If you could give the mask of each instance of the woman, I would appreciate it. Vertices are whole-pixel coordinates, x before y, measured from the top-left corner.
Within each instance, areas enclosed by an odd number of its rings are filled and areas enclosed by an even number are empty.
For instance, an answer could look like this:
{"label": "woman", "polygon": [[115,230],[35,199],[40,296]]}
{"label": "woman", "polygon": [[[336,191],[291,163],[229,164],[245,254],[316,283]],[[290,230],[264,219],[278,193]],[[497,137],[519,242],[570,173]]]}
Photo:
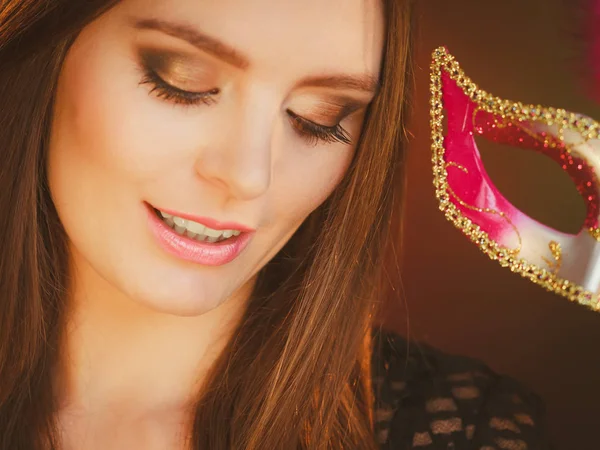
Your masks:
{"label": "woman", "polygon": [[[1,207],[8,212],[0,220],[0,449],[375,449],[379,443],[390,448],[468,448],[505,442],[542,447],[535,402],[518,388],[475,363],[429,353],[425,357],[403,354],[401,338],[376,331],[372,342],[373,319],[381,294],[375,288],[382,275],[384,245],[392,238],[391,213],[399,209],[404,110],[409,86],[411,38],[410,3],[403,0],[202,1],[198,0],[50,1],[21,0],[4,2],[0,14],[0,140],[4,156],[0,173]],[[520,396],[520,406],[503,400]]]}

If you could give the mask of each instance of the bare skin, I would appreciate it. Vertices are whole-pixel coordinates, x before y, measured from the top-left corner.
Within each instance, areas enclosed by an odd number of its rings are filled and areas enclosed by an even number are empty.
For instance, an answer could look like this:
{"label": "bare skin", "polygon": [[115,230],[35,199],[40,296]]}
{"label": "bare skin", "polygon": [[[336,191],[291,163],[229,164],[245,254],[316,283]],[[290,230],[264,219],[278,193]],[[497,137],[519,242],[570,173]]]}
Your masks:
{"label": "bare skin", "polygon": [[[62,407],[58,416],[67,449],[183,449],[182,438],[192,401],[208,369],[231,334],[251,294],[257,273],[285,244],[309,214],[329,196],[349,167],[363,123],[365,109],[375,94],[371,81],[378,79],[383,41],[383,18],[376,0],[293,0],[282,2],[267,0],[125,0],[85,28],[68,53],[59,82],[48,162],[51,194],[70,240],[72,284],[69,294],[69,320],[56,384]],[[185,261],[163,251],[149,230],[144,202],[181,212],[244,224],[257,230],[248,247],[234,260],[222,266],[206,266]],[[209,101],[191,105],[178,104],[143,81],[146,66],[178,89],[195,93],[219,90]],[[200,48],[160,26],[156,20],[182,25],[233,48],[235,53],[214,52],[215,48]],[[309,137],[295,125],[292,115],[327,128],[343,127],[350,141]]]}

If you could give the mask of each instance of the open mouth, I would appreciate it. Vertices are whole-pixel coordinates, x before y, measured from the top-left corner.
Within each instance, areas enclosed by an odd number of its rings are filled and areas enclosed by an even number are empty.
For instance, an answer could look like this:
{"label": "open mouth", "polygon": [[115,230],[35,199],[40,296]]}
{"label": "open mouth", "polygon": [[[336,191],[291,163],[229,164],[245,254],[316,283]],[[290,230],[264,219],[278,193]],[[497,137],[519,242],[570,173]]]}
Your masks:
{"label": "open mouth", "polygon": [[155,215],[166,225],[180,235],[199,242],[212,243],[218,243],[226,241],[232,241],[242,233],[242,231],[233,229],[217,230],[191,220],[182,218],[162,211],[149,205],[152,209]]}
{"label": "open mouth", "polygon": [[256,230],[235,222],[221,222],[209,217],[201,217],[171,210],[163,211],[144,201],[147,212],[149,228],[162,249],[180,259],[205,266],[219,266],[229,263],[238,257],[249,244],[255,234]]}

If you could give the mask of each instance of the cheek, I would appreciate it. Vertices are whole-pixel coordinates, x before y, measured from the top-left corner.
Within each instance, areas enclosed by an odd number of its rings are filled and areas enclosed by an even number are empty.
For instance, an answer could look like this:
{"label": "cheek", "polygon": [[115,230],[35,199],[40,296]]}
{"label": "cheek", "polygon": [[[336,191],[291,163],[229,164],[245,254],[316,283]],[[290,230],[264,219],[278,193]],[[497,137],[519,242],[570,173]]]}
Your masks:
{"label": "cheek", "polygon": [[284,218],[288,221],[298,225],[313,211],[321,205],[331,194],[343,178],[352,159],[354,149],[348,148],[335,147],[337,148],[305,149],[303,150],[312,154],[298,156],[292,160],[288,159],[285,163],[289,170],[274,168],[275,173],[286,173],[286,177],[278,177],[277,186],[274,186],[273,193],[275,200],[277,217]]}
{"label": "cheek", "polygon": [[54,139],[61,143],[56,149],[78,166],[85,165],[96,170],[118,173],[135,173],[142,176],[161,165],[167,154],[157,127],[164,119],[155,109],[147,107],[149,99],[142,88],[137,86],[138,82],[133,64],[119,64],[118,58],[104,58],[97,56],[82,57],[79,53],[71,54],[72,59],[66,61],[60,81],[55,112],[56,117]]}

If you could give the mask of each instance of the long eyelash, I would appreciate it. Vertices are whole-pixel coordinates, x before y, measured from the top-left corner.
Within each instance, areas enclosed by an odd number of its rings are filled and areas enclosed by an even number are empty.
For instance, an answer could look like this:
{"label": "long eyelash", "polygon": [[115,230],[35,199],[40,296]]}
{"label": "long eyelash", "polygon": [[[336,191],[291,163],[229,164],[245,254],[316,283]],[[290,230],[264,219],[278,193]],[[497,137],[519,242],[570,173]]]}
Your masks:
{"label": "long eyelash", "polygon": [[302,138],[303,138],[310,144],[315,145],[321,142],[331,143],[340,142],[348,145],[351,144],[351,140],[346,130],[339,124],[332,127],[323,126],[303,118],[297,115],[290,110],[286,110],[294,126]]}
{"label": "long eyelash", "polygon": [[188,106],[196,105],[202,103],[208,105],[214,104],[216,101],[215,96],[220,92],[217,88],[204,92],[192,92],[183,90],[171,85],[162,79],[155,71],[147,67],[143,67],[143,77],[139,84],[147,84],[151,86],[149,93],[153,93],[158,97],[176,104]]}

